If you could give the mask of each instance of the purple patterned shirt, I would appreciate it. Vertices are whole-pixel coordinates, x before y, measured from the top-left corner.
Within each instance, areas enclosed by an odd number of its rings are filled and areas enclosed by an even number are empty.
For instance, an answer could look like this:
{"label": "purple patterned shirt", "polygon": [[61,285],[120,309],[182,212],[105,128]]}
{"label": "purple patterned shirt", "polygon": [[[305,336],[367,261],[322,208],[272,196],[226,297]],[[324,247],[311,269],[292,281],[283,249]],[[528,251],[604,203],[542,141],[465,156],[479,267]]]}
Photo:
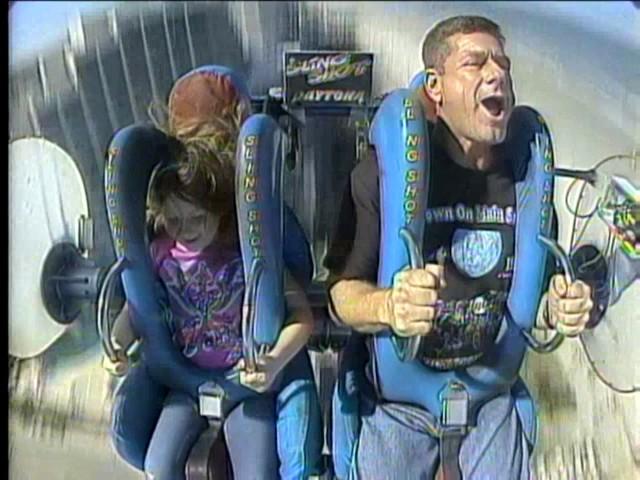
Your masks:
{"label": "purple patterned shirt", "polygon": [[167,289],[175,334],[174,340],[184,355],[197,365],[206,368],[226,368],[235,364],[242,355],[241,317],[244,289],[243,266],[239,250],[224,249],[212,244],[201,252],[192,252],[178,245],[166,235],[155,239],[151,245],[151,256],[157,274]]}

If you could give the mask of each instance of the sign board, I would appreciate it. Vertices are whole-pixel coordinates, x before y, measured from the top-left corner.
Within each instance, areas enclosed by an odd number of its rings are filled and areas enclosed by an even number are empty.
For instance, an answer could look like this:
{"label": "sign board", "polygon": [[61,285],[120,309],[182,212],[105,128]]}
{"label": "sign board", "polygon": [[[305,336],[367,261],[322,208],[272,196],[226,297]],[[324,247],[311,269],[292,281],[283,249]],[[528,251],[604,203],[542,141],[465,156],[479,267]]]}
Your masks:
{"label": "sign board", "polygon": [[321,51],[284,52],[284,91],[285,103],[293,107],[324,107],[347,106],[355,107],[368,105],[371,97],[373,57],[373,53],[355,52]]}

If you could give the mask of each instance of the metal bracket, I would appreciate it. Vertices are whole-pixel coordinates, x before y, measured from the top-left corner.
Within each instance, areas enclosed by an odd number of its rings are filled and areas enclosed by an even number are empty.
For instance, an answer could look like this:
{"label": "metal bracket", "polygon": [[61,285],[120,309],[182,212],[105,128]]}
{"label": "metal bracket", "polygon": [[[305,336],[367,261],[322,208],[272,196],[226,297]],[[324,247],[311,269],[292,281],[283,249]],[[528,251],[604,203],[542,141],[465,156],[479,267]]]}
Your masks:
{"label": "metal bracket", "polygon": [[83,253],[90,253],[95,247],[94,222],[92,218],[93,217],[81,215],[78,219],[78,234],[77,241],[79,250]]}

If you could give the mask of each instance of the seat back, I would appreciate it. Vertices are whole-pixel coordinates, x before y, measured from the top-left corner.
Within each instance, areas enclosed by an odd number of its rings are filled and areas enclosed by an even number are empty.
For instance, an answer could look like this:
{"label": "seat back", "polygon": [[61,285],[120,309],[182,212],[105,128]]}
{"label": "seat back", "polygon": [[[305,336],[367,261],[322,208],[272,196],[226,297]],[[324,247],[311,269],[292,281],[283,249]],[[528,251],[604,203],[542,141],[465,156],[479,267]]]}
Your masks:
{"label": "seat back", "polygon": [[[377,334],[371,343],[371,354],[375,356],[375,381],[378,392],[385,400],[418,405],[440,418],[443,409],[439,395],[452,382],[464,385],[469,395],[471,424],[480,406],[497,393],[513,391],[517,407],[523,419],[530,441],[535,442],[535,425],[530,397],[519,381],[518,372],[526,347],[520,329],[529,329],[535,317],[535,308],[540,300],[542,280],[545,272],[546,253],[537,239],[538,234],[548,236],[552,230],[553,152],[549,131],[540,115],[530,107],[519,107],[514,110],[509,126],[507,138],[501,148],[508,148],[513,168],[518,223],[516,227],[516,264],[506,315],[513,317],[510,322],[505,321],[493,348],[481,359],[465,370],[437,371],[426,368],[417,361],[402,361],[389,333]],[[355,460],[354,450],[359,433],[359,419],[358,392],[362,385],[354,384],[353,379],[362,378],[362,362],[353,362],[342,367],[334,395],[334,450],[341,453],[334,456],[335,469],[340,478],[347,478]],[[404,96],[396,99],[392,93],[384,101],[395,102],[396,110],[380,108],[378,114],[395,116],[391,123],[397,129],[388,128],[378,132],[378,140],[388,151],[378,151],[378,161],[390,161],[390,165],[406,156],[405,146],[411,142],[395,143],[397,148],[391,149],[388,142],[381,141],[385,135],[407,135],[405,120],[414,116],[403,110],[416,96],[400,91]],[[427,109],[433,107],[424,90],[425,74],[421,72],[411,82]],[[386,252],[396,255],[407,250],[400,242],[391,246],[398,252]],[[397,220],[404,219],[405,211],[396,211]],[[385,197],[381,191],[380,208],[385,209]],[[390,238],[398,238],[397,230],[386,234]],[[389,201],[398,203],[398,195],[389,197]],[[397,180],[403,182],[410,176],[404,175]],[[386,238],[382,221],[381,238]],[[424,113],[428,118],[435,110]],[[384,175],[384,168],[380,167],[380,175]],[[381,257],[385,254],[381,242]]]}
{"label": "seat back", "polygon": [[[133,326],[137,333],[142,336],[144,352],[152,375],[159,382],[169,387],[189,394],[197,398],[199,385],[211,380],[212,373],[195,366],[181,355],[173,345],[169,330],[163,320],[162,304],[149,256],[145,217],[147,189],[154,170],[159,166],[173,162],[170,145],[171,141],[164,133],[149,125],[133,125],[119,130],[110,141],[105,174],[105,190],[110,226],[117,257],[123,262],[124,268],[121,275],[126,296],[131,308]],[[308,285],[311,278],[312,264],[309,246],[299,224],[290,210],[285,209],[282,222],[288,231],[284,231],[282,253],[288,267],[301,284]],[[236,88],[242,96],[247,92],[246,88],[229,69],[216,66],[209,66],[196,69],[196,75],[214,76],[229,90]],[[221,376],[217,379],[223,385],[227,384],[230,395],[237,400],[246,397],[250,393],[244,388],[228,382]],[[187,76],[182,76],[179,82],[184,82]],[[275,155],[275,151],[261,153]],[[272,321],[266,317],[262,322]],[[257,331],[263,327],[258,324]]]}

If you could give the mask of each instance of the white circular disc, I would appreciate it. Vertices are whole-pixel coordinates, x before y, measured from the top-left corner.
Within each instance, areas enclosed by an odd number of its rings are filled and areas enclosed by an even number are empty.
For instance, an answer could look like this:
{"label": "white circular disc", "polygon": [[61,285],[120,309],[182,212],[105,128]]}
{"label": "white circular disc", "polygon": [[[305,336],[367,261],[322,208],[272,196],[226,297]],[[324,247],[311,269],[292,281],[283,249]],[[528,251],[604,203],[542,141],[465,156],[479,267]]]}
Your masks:
{"label": "white circular disc", "polygon": [[19,358],[30,358],[43,352],[64,333],[67,327],[56,322],[46,311],[41,294],[41,274],[46,256],[54,245],[63,242],[70,242],[77,246],[78,219],[81,215],[88,216],[88,203],[81,175],[73,159],[61,148],[45,139],[37,138],[27,138],[13,141],[9,145],[9,354]]}

